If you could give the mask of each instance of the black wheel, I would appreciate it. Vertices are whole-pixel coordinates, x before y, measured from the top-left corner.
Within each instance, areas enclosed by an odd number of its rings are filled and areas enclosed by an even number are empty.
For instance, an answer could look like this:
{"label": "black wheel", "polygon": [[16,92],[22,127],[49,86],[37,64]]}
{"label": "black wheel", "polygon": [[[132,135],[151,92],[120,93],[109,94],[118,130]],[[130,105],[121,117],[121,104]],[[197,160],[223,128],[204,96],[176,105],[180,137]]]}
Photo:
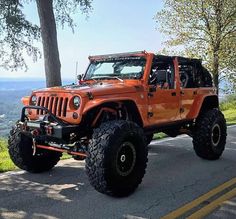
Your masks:
{"label": "black wheel", "polygon": [[203,114],[197,119],[195,129],[193,135],[193,143],[194,149],[197,155],[202,158],[210,160],[214,160],[219,159],[219,158],[222,154],[225,148],[227,134],[227,130],[226,123],[224,116],[218,109],[213,109],[208,111]]}
{"label": "black wheel", "polygon": [[145,172],[147,161],[147,148],[143,131],[139,126],[132,122],[120,120],[121,121],[112,121],[104,123],[98,128],[94,130],[93,135],[88,148],[88,155],[86,159],[86,170],[90,183],[99,192],[114,196],[127,196],[133,192],[141,182]]}
{"label": "black wheel", "polygon": [[28,136],[21,132],[19,128],[15,127],[10,131],[10,134],[8,142],[8,151],[11,159],[15,165],[21,169],[34,173],[38,173],[50,170],[51,169],[58,163],[62,154],[59,152],[50,151],[41,149],[37,149],[37,152],[34,156],[33,153],[32,142],[32,138]]}
{"label": "black wheel", "polygon": [[145,136],[146,138],[146,143],[148,146],[151,142],[153,138],[154,134],[149,134]]}

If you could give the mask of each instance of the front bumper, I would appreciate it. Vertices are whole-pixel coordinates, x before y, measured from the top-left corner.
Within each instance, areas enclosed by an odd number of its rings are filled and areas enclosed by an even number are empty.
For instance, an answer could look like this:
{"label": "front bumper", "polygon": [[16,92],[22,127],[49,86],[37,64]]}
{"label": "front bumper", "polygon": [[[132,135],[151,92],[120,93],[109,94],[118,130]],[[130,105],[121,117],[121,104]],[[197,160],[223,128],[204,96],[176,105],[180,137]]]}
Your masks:
{"label": "front bumper", "polygon": [[[22,108],[22,110],[20,124],[21,127],[23,131],[29,132],[33,135],[40,136],[44,136],[48,138],[61,139],[65,141],[69,140],[71,136],[71,134],[78,132],[80,126],[76,125],[71,125],[63,121],[50,112],[47,108],[39,106],[26,106]],[[28,120],[26,113],[27,110],[40,110],[44,111],[44,114],[37,120]]]}

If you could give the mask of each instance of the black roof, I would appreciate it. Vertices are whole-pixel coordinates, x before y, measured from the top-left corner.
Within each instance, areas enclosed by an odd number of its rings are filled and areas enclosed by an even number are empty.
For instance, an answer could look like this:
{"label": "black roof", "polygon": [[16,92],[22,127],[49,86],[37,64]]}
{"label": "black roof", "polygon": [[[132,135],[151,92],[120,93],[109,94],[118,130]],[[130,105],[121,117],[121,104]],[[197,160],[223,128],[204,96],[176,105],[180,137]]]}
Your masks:
{"label": "black roof", "polygon": [[148,53],[145,51],[138,51],[134,52],[130,52],[120,53],[107,54],[103,55],[99,55],[89,56],[89,59],[109,59],[114,58],[129,57],[134,57],[138,55],[142,55]]}
{"label": "black roof", "polygon": [[[118,53],[102,55],[89,56],[89,59],[92,60],[100,60],[113,59],[127,57],[136,57],[137,55],[141,55],[149,53],[145,51],[136,51],[134,52]],[[154,59],[166,61],[164,60],[172,60],[177,57],[180,62],[192,62],[197,63],[195,62],[201,63],[201,61],[200,59],[196,59],[179,56],[168,56],[164,55],[154,54]]]}
{"label": "black roof", "polygon": [[201,64],[201,59],[190,58],[179,56],[170,56],[155,54],[154,57],[154,59],[166,61],[164,60],[172,60],[177,57],[180,62],[200,62]]}

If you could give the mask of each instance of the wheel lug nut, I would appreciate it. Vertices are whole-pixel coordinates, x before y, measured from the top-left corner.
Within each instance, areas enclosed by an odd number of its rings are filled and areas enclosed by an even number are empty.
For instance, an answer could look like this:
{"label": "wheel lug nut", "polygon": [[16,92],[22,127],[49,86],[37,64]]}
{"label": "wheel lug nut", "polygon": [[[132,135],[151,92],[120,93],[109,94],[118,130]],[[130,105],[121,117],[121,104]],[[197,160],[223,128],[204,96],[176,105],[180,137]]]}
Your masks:
{"label": "wheel lug nut", "polygon": [[126,158],[125,155],[121,155],[120,160],[122,161],[120,162],[125,162]]}

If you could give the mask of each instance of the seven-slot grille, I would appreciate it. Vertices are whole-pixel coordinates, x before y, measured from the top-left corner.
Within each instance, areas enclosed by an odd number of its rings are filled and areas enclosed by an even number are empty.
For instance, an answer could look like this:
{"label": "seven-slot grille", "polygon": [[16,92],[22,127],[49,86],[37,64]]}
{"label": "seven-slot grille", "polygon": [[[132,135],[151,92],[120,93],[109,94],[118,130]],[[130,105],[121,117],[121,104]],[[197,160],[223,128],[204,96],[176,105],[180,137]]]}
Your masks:
{"label": "seven-slot grille", "polygon": [[[42,96],[43,97],[39,96],[37,102],[37,106],[41,106],[46,108],[52,113],[57,116],[62,117],[66,117],[67,108],[68,102],[68,98],[58,97],[52,97],[46,96],[48,97]],[[46,113],[42,110],[37,110],[37,114],[40,115],[42,115]]]}

